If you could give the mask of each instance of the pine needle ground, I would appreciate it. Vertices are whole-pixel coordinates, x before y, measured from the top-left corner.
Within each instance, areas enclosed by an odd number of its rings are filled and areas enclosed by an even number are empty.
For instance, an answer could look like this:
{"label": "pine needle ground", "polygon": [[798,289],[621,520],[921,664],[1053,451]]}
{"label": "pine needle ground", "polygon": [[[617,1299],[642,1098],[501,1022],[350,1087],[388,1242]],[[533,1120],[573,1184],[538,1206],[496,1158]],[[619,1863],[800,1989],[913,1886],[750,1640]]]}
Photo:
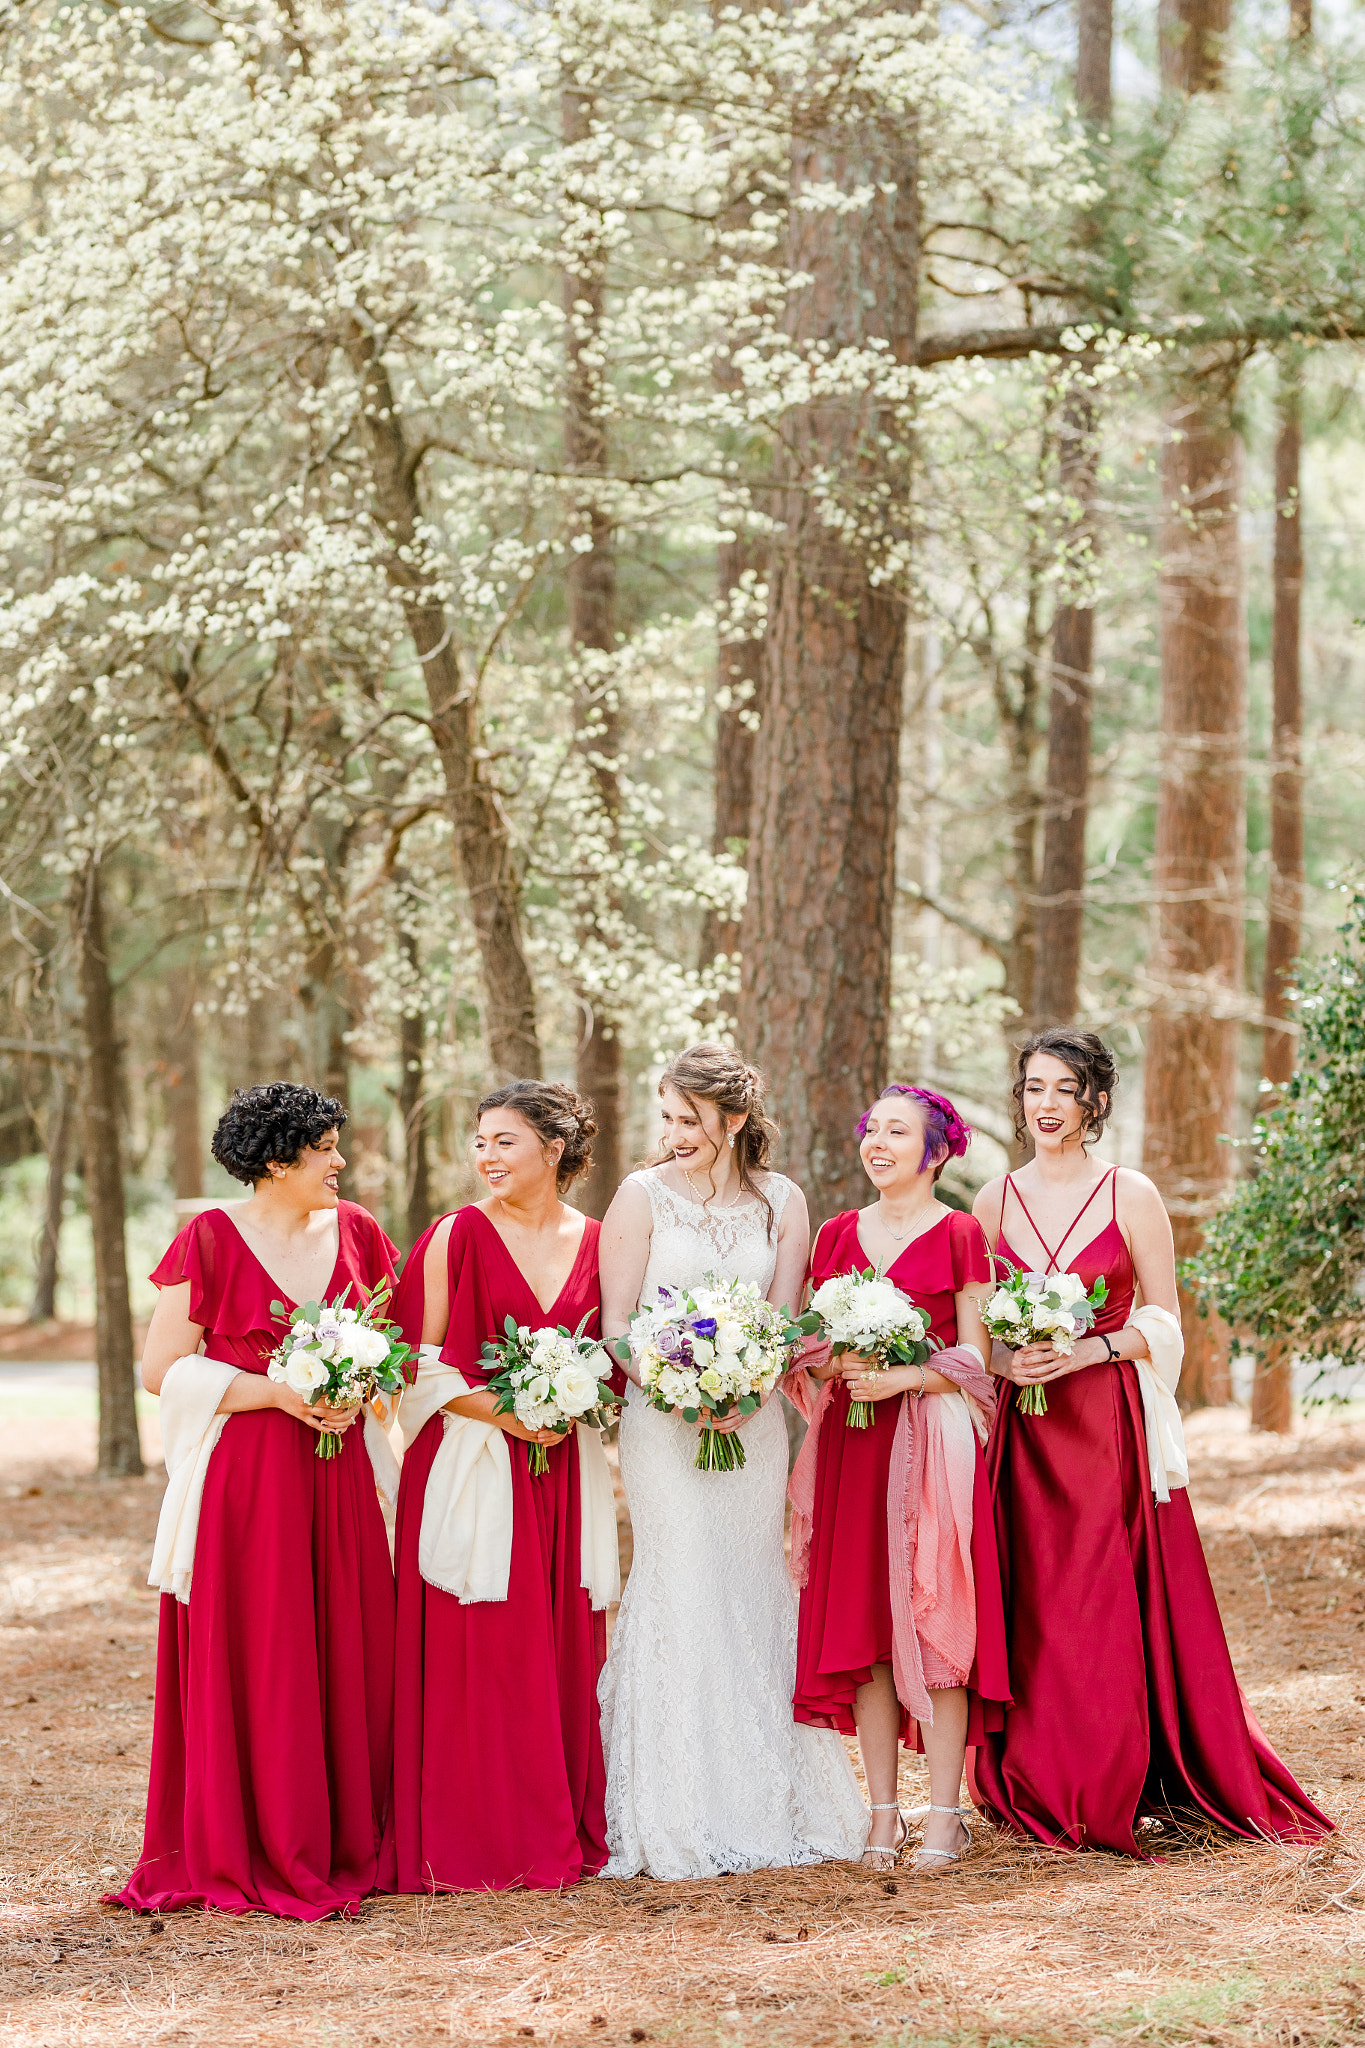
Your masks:
{"label": "pine needle ground", "polygon": [[[309,1926],[196,1914],[141,1920],[98,1904],[138,1853],[149,1741],[156,1600],[142,1588],[160,1483],[97,1484],[88,1474],[94,1437],[84,1416],[0,1415],[0,2041],[22,2044],[183,2043],[590,2043],[763,2044],[774,2048],[913,2043],[954,2048],[1112,2048],[1112,2044],[1365,2044],[1365,1421],[1352,1417],[1311,1421],[1291,1441],[1252,1435],[1242,1415],[1225,1411],[1193,1420],[1193,1495],[1239,1673],[1272,1741],[1341,1830],[1314,1850],[1230,1842],[1206,1828],[1169,1826],[1151,1839],[1156,1862],[1034,1852],[979,1827],[972,1856],[951,1875],[927,1881],[836,1866],[685,1884],[588,1883],[573,1891],[371,1901],[354,1922]],[[904,1768],[906,1803],[926,1797],[919,1765]]]}

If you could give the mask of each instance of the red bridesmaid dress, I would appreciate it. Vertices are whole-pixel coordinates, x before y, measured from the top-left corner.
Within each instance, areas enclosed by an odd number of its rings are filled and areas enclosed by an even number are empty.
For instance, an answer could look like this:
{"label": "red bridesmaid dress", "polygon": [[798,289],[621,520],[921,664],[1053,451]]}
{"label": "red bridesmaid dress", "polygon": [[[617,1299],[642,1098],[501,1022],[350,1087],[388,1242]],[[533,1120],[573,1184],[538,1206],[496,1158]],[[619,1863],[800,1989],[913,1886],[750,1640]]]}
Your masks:
{"label": "red bridesmaid dress", "polygon": [[[890,1591],[887,1502],[894,1437],[903,1396],[874,1402],[868,1429],[847,1428],[848,1387],[837,1382],[820,1428],[809,1571],[799,1606],[795,1719],[812,1725],[854,1734],[853,1702],[858,1687],[869,1682],[873,1664],[892,1664],[892,1611]],[[975,1218],[952,1210],[902,1252],[885,1273],[929,1317],[932,1335],[947,1347],[958,1342],[955,1294],[991,1277],[985,1237]],[[969,1745],[983,1741],[986,1730],[1000,1727],[1010,1694],[996,1539],[984,1459],[978,1445],[973,1505],[972,1559],[977,1599],[977,1657],[969,1678]],[[858,1211],[843,1212],[822,1227],[813,1246],[810,1279],[816,1288],[835,1274],[865,1269],[872,1263],[858,1238]],[[927,1656],[924,1673],[929,1686],[959,1685],[961,1675],[933,1667]],[[901,1705],[901,1741],[921,1747],[917,1723]]]}
{"label": "red bridesmaid dress", "polygon": [[[395,1811],[399,1888],[405,1892],[559,1887],[595,1873],[606,1863],[605,1780],[596,1687],[605,1652],[605,1615],[594,1612],[580,1576],[579,1457],[574,1431],[548,1451],[548,1471],[532,1478],[524,1441],[508,1437],[513,1488],[513,1541],[507,1601],[464,1605],[420,1577],[418,1549],[427,1477],[443,1436],[443,1418],[438,1412],[405,1450],[396,1529],[397,1647]],[[507,1314],[523,1326],[599,1330],[598,1222],[588,1219],[574,1265],[555,1303],[543,1310],[492,1222],[475,1204],[455,1214],[448,1247],[450,1319],[441,1354],[475,1388],[487,1381],[481,1343],[502,1336]],[[419,1342],[423,1317],[423,1262],[429,1230],[408,1256],[394,1311],[411,1344]]]}
{"label": "red bridesmaid dress", "polygon": [[[1057,1848],[1096,1847],[1141,1855],[1133,1830],[1139,1818],[1195,1808],[1233,1833],[1309,1841],[1331,1828],[1270,1747],[1238,1687],[1189,1498],[1183,1488],[1158,1505],[1151,1490],[1138,1371],[1127,1361],[1096,1364],[1047,1384],[1044,1415],[1020,1415],[1014,1385],[1003,1381],[988,1453],[1005,1587],[1013,1710],[968,1768],[976,1800],[1001,1825]],[[1116,1217],[1116,1168],[1106,1181],[1110,1218],[1080,1251],[1066,1249],[1087,1211],[1078,1215],[1045,1269],[1076,1271],[1089,1288],[1102,1274],[1110,1290],[1095,1330],[1114,1334],[1129,1320],[1136,1284],[1132,1260]],[[997,1252],[1013,1265],[1028,1267],[1004,1237],[1004,1214]],[[1010,1176],[1004,1193],[1028,1213]],[[1089,1198],[1104,1205],[1106,1182]]]}
{"label": "red bridesmaid dress", "polygon": [[[386,1528],[359,1422],[346,1433],[336,1459],[316,1457],[317,1434],[288,1414],[270,1409],[231,1414],[208,1461],[198,1525],[190,1602],[161,1597],[150,1785],[142,1857],[117,1902],[145,1912],[196,1906],[316,1921],[394,1884],[391,1808],[394,1588]],[[203,1329],[206,1356],[261,1374],[283,1332],[268,1306],[283,1295],[225,1212],[208,1209],[180,1233],[150,1278],[160,1287],[190,1282],[190,1318]],[[367,1210],[344,1200],[338,1204],[339,1255],[323,1299],[356,1299],[392,1272],[396,1250]]]}

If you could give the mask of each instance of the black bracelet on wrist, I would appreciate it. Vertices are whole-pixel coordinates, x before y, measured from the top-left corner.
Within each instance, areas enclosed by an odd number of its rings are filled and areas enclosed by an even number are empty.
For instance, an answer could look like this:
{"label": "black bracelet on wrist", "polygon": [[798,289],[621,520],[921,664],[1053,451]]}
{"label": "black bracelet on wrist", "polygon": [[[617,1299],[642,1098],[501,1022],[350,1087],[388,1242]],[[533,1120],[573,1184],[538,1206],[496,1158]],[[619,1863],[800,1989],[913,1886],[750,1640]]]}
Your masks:
{"label": "black bracelet on wrist", "polygon": [[1108,1334],[1097,1332],[1095,1333],[1106,1346],[1106,1362],[1122,1362],[1122,1356],[1113,1345]]}

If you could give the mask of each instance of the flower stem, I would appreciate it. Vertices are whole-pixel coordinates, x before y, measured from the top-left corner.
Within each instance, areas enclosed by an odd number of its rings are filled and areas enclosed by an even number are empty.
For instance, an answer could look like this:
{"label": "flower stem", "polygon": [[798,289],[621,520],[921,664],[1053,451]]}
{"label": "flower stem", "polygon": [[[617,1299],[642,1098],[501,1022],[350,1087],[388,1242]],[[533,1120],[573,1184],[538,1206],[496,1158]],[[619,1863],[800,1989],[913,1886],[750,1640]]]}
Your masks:
{"label": "flower stem", "polygon": [[1018,1392],[1017,1407],[1020,1413],[1030,1415],[1040,1415],[1047,1412],[1047,1403],[1045,1390],[1042,1384],[1029,1384],[1021,1387]]}

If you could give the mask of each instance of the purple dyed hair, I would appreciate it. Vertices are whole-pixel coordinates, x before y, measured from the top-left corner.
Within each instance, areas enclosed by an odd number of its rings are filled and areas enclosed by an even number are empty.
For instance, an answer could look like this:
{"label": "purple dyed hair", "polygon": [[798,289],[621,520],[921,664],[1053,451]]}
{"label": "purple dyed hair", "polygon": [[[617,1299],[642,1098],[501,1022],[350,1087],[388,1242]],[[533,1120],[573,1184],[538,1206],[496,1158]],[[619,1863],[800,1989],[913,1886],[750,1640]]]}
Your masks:
{"label": "purple dyed hair", "polygon": [[[905,1083],[890,1083],[881,1092],[878,1101],[897,1095],[911,1096],[923,1106],[925,1114],[925,1148],[919,1171],[924,1172],[937,1161],[964,1155],[973,1132],[947,1097],[927,1088]],[[873,1104],[865,1111],[857,1126],[857,1134],[860,1139],[865,1135]]]}

